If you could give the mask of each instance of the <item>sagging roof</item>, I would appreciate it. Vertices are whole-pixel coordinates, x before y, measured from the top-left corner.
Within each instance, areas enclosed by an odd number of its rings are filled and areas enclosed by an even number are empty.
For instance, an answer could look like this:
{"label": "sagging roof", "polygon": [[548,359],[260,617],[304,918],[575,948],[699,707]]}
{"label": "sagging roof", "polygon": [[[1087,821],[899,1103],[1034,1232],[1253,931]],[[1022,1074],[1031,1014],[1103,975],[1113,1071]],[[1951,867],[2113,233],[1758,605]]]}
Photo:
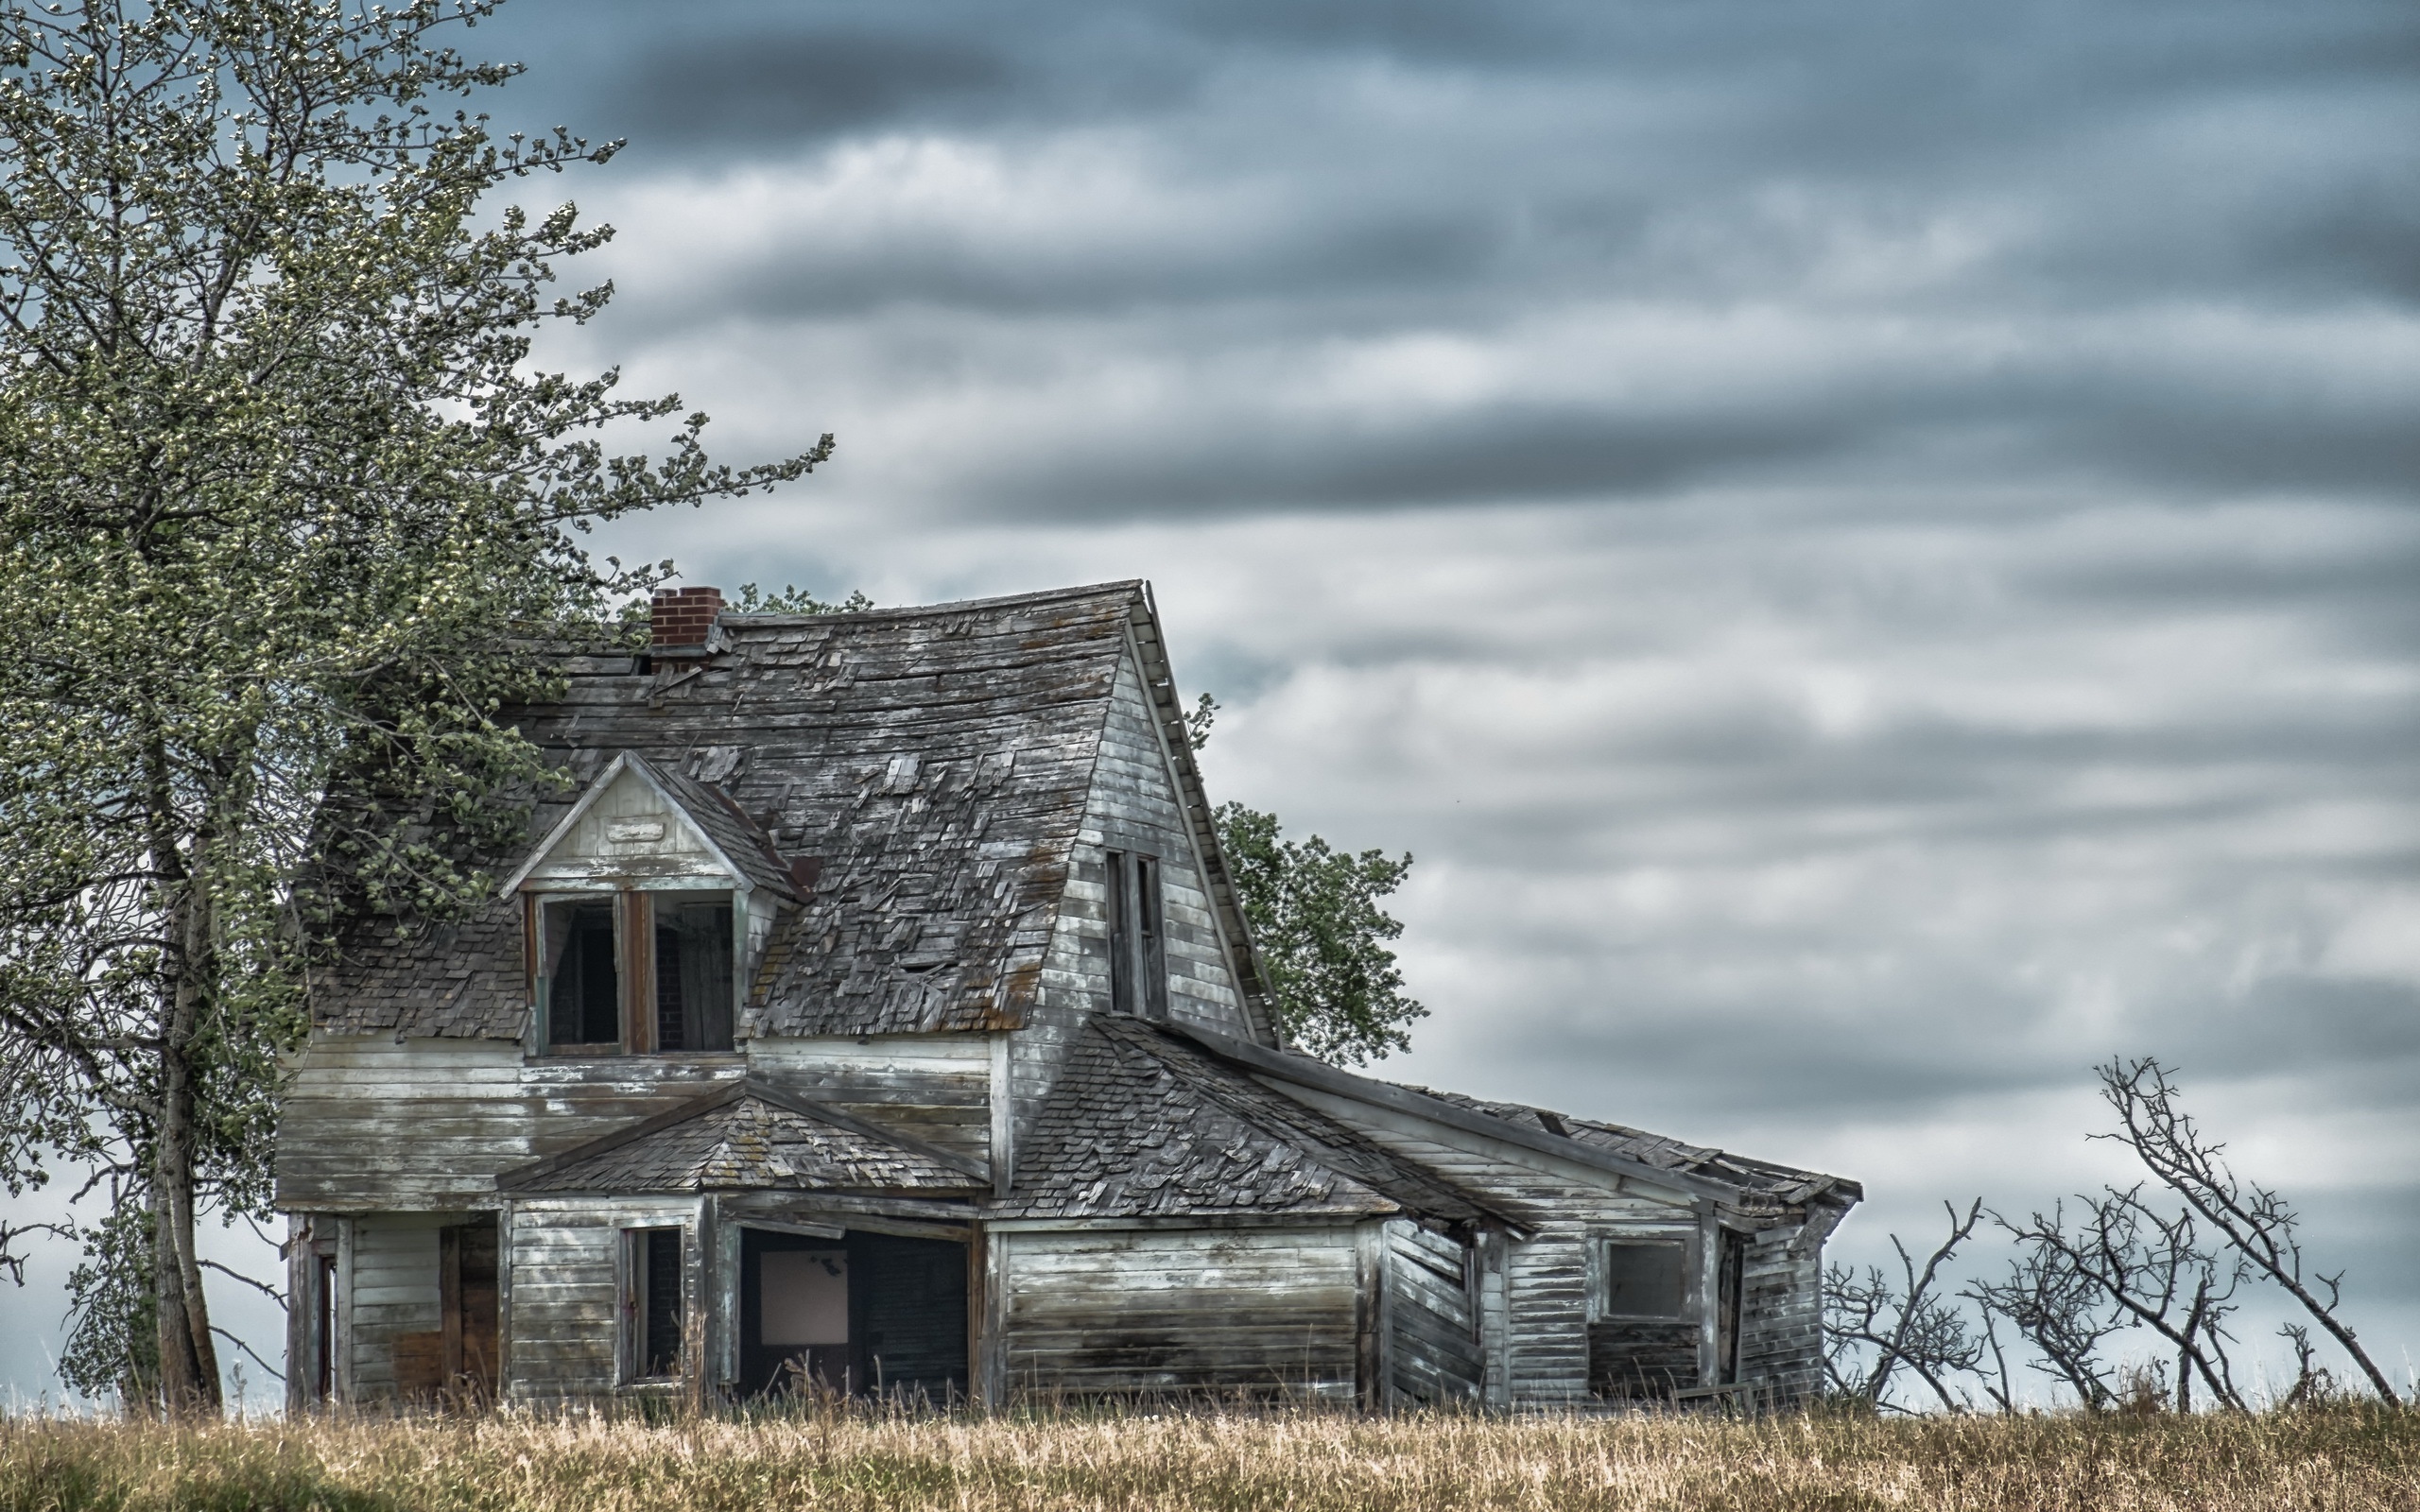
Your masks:
{"label": "sagging roof", "polygon": [[531,1194],[688,1193],[715,1190],[782,1190],[862,1193],[973,1192],[989,1184],[980,1164],[756,1081],[743,1081],[496,1178],[499,1190]]}
{"label": "sagging roof", "polygon": [[1518,1219],[1295,1100],[1272,1091],[1189,1041],[1153,1024],[1117,1014],[1093,1017],[1077,1041],[1017,1161],[1015,1192],[993,1211],[1000,1218],[1199,1217],[1253,1213],[1317,1215],[1403,1213],[1447,1227],[1492,1220],[1521,1229]]}
{"label": "sagging roof", "polygon": [[[714,654],[672,662],[598,647],[560,657],[570,689],[562,704],[519,712],[518,725],[576,783],[570,796],[536,806],[522,850],[492,863],[507,873],[618,755],[633,754],[727,845],[761,860],[769,884],[795,859],[812,863],[816,880],[802,906],[785,909],[741,1015],[743,1034],[806,1035],[1015,1028],[1034,1001],[1091,782],[1118,666],[1132,635],[1156,718],[1183,726],[1145,587],[1133,581],[952,604],[812,617],[723,613]],[[314,1005],[315,1023],[333,1032],[518,1039],[526,1027],[518,907],[503,900],[480,915],[430,934],[407,934],[384,916],[356,919]],[[1264,992],[1186,743],[1170,741],[1179,786],[1252,1016],[1266,1030]]]}
{"label": "sagging roof", "polygon": [[1357,1075],[1308,1057],[1254,1045],[1195,1027],[1179,1025],[1171,1030],[1238,1071],[1352,1099],[1638,1178],[1745,1209],[1794,1208],[1813,1201],[1850,1205],[1863,1198],[1860,1185],[1845,1178],[1756,1160],[1614,1125],[1516,1104],[1494,1102]]}

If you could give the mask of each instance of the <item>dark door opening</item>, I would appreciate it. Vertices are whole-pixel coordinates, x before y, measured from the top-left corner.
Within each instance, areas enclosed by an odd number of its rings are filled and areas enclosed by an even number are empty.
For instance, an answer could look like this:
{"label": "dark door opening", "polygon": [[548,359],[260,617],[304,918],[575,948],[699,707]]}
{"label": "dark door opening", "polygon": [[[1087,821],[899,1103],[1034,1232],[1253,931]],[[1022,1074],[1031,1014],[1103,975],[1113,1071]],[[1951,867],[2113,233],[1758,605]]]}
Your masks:
{"label": "dark door opening", "polygon": [[742,1228],[740,1383],[746,1396],[805,1389],[810,1381],[827,1390],[853,1395],[899,1395],[942,1401],[967,1391],[967,1246],[955,1242],[852,1231],[836,1240]]}

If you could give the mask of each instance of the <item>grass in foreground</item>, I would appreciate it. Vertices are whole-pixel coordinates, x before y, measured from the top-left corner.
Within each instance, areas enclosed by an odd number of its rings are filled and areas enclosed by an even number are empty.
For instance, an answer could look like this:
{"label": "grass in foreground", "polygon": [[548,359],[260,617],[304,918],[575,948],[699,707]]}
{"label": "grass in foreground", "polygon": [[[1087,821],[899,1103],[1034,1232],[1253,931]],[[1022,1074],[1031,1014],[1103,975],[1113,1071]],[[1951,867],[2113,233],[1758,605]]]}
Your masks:
{"label": "grass in foreground", "polygon": [[2342,1407],[2254,1417],[1939,1418],[1369,1418],[1305,1413],[942,1419],[827,1415],[668,1424],[506,1415],[478,1419],[272,1421],[196,1428],[37,1418],[0,1420],[0,1512],[175,1508],[589,1512],[676,1508],[988,1512],[992,1509],[1523,1509],[1630,1508],[1704,1512],[1861,1512],[1904,1508],[2046,1512],[2420,1512],[2420,1414]]}

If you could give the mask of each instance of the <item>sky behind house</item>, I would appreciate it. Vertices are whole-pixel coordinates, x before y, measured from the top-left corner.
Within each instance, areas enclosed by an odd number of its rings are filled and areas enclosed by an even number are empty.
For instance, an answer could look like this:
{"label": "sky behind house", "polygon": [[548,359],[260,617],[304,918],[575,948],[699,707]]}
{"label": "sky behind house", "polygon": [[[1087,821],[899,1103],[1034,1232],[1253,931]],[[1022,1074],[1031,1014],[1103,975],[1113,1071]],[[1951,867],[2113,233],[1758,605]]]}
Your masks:
{"label": "sky behind house", "polygon": [[[2123,1171],[2095,1128],[2092,1066],[2114,1054],[2162,1056],[2244,1170],[2305,1207],[2314,1258],[2348,1268],[2348,1312],[2399,1379],[2420,1346],[2420,11],[2405,1],[1937,4],[1777,0],[978,5],[517,0],[466,41],[532,71],[488,105],[501,123],[631,140],[609,169],[548,182],[621,233],[574,276],[618,285],[612,313],[547,355],[707,409],[720,456],[752,461],[838,435],[837,459],[801,487],[617,528],[608,549],[678,559],[689,582],[863,590],[889,606],[1141,576],[1152,580],[1184,685],[1224,705],[1204,765],[1210,786],[1342,845],[1413,851],[1402,959],[1429,1017],[1383,1074],[1602,1117],[1863,1180],[1872,1198],[1836,1246],[1863,1261],[1974,1194],[2017,1211]],[[16,1383],[37,1391],[59,1268],[42,1269],[0,1335]]]}

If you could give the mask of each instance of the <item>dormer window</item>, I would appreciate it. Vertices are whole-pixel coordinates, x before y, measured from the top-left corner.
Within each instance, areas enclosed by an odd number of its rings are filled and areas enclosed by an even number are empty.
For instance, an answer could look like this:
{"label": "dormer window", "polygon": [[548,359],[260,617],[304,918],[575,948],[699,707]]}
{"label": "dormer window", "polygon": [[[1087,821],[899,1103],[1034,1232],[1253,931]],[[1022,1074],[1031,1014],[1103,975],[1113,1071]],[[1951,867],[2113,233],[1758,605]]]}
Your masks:
{"label": "dormer window", "polygon": [[727,1051],[733,1048],[734,961],[734,912],[729,892],[683,892],[643,894],[652,913],[655,1047],[666,1051]]}
{"label": "dormer window", "polygon": [[620,958],[620,932],[616,927],[617,899],[547,899],[539,910],[543,936],[539,954],[544,962],[540,998],[548,1047],[559,1050],[580,1048],[620,1049],[624,1041]]}
{"label": "dormer window", "polygon": [[609,895],[540,896],[530,911],[537,935],[535,998],[548,1051],[560,1054],[607,1054],[686,1051],[727,1052],[734,1048],[735,936],[733,894],[726,889],[620,890]]}
{"label": "dormer window", "polygon": [[533,1051],[562,1055],[731,1052],[746,965],[764,948],[777,908],[808,885],[726,795],[688,779],[660,773],[632,753],[610,763],[504,885],[524,900]]}

